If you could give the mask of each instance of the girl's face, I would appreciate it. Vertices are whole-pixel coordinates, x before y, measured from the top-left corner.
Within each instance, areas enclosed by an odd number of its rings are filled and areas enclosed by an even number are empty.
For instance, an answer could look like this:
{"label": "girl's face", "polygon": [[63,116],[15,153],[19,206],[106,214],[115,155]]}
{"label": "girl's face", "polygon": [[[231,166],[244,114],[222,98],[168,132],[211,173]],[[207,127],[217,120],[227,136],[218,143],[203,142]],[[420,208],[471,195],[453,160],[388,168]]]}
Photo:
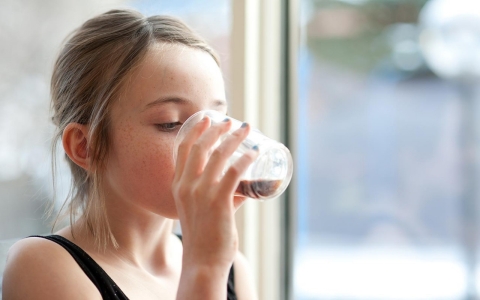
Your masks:
{"label": "girl's face", "polygon": [[227,109],[223,78],[219,68],[212,57],[206,52],[180,45],[158,44],[151,48],[144,59],[126,83],[118,100],[112,105],[110,129],[111,144],[104,176],[107,206],[111,209],[121,209],[127,211],[142,209],[170,218],[178,218],[171,190],[171,186],[174,175],[173,150],[174,139],[182,123],[190,116],[199,110],[212,109],[226,113]]}

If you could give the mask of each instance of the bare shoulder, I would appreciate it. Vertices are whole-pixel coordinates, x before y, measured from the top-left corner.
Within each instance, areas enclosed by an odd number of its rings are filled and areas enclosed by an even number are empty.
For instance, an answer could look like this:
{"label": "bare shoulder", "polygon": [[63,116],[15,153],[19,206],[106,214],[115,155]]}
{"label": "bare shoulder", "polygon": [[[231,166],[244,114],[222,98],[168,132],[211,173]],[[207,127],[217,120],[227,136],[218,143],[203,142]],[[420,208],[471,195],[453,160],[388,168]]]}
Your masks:
{"label": "bare shoulder", "polygon": [[256,289],[253,281],[253,277],[250,265],[245,257],[241,252],[237,251],[237,253],[234,262],[234,273],[235,291],[239,300],[244,300],[249,299],[254,300],[258,299]]}
{"label": "bare shoulder", "polygon": [[2,290],[3,300],[32,299],[101,299],[101,295],[93,284],[66,250],[55,243],[45,239],[32,237],[20,240],[11,247],[8,253],[6,265],[3,278],[3,286]]}

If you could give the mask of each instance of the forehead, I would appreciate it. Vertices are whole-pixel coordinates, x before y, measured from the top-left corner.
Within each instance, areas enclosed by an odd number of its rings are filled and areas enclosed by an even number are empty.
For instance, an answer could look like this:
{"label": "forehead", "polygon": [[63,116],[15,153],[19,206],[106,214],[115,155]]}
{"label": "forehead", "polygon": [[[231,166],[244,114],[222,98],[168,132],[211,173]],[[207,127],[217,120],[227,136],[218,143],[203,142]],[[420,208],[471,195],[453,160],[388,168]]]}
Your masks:
{"label": "forehead", "polygon": [[176,97],[193,101],[225,100],[225,92],[222,74],[220,69],[210,54],[204,51],[177,44],[166,44],[164,43],[151,46],[143,59],[136,68],[132,71],[125,84],[119,100],[122,104],[127,106],[131,109],[140,109],[149,103],[163,97]]}

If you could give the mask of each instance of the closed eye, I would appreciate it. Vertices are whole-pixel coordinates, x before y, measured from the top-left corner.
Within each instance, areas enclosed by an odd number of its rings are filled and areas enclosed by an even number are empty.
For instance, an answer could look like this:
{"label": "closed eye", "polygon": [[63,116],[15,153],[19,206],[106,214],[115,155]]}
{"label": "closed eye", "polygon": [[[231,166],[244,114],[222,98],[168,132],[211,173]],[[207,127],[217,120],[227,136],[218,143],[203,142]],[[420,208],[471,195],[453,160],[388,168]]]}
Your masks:
{"label": "closed eye", "polygon": [[160,130],[166,132],[172,132],[178,129],[183,124],[179,122],[171,122],[169,123],[155,124],[156,127]]}

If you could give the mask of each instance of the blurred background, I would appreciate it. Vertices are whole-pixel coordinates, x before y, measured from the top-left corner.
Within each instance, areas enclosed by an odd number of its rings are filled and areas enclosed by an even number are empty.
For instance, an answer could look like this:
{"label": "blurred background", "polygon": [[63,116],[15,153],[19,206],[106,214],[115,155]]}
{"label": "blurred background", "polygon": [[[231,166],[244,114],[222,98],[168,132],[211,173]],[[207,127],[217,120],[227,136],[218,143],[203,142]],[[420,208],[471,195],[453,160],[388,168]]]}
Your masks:
{"label": "blurred background", "polygon": [[478,161],[479,123],[478,90],[480,70],[480,1],[422,0],[375,0],[311,1],[303,0],[301,6],[301,19],[302,40],[299,59],[298,146],[297,244],[294,265],[294,288],[297,299],[478,299],[480,282],[478,263]]}
{"label": "blurred background", "polygon": [[[298,0],[298,24],[289,24],[300,29],[296,74],[290,74],[297,82],[298,94],[292,119],[296,121],[295,137],[296,187],[289,200],[293,203],[293,251],[291,291],[293,299],[480,299],[479,236],[479,135],[480,23],[480,0]],[[112,8],[131,7],[148,14],[168,14],[178,16],[207,39],[221,55],[224,74],[228,90],[230,71],[231,9],[233,0],[174,0],[170,1],[138,0],[44,0],[0,0],[0,272],[4,266],[4,255],[13,241],[32,234],[44,234],[50,231],[49,220],[43,216],[46,206],[56,193],[56,209],[60,207],[67,192],[70,178],[60,152],[56,192],[52,188],[50,149],[53,127],[50,122],[49,99],[49,81],[55,57],[65,36],[88,18]]]}

